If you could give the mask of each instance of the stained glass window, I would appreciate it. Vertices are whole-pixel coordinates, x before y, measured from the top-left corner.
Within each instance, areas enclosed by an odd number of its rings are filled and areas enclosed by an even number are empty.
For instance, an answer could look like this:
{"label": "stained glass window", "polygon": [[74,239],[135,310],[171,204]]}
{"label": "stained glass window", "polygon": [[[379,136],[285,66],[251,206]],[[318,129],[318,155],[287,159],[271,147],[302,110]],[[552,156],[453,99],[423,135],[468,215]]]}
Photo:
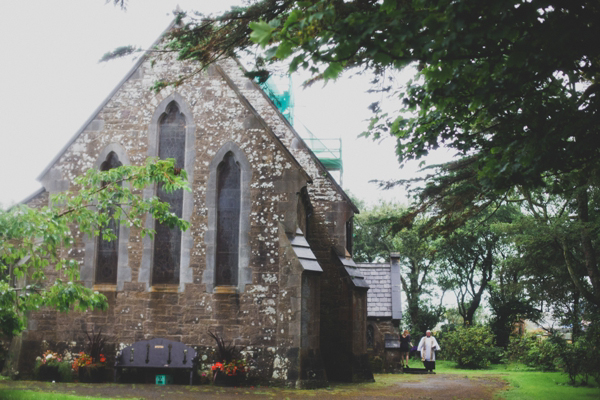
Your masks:
{"label": "stained glass window", "polygon": [[[152,284],[179,284],[179,272],[181,252],[181,230],[177,228],[172,228],[157,221],[155,225],[156,233],[154,239],[153,272]],[[160,159],[174,158],[176,168],[184,168],[186,125],[185,117],[174,102],[167,107],[165,114],[159,121],[159,149],[158,154]],[[171,211],[181,218],[183,205],[183,189],[167,193],[160,184],[156,192],[159,199],[170,204]]]}
{"label": "stained glass window", "polygon": [[[96,269],[95,274],[95,282],[101,284],[117,284],[117,278],[118,251],[119,233],[119,226],[114,219],[110,219],[109,224],[100,230],[100,234],[97,239]],[[122,165],[117,156],[114,152],[110,152],[105,160],[100,167],[100,171],[107,171],[111,169],[116,168]],[[109,241],[103,239],[103,235],[107,230],[111,231],[117,238]],[[114,208],[109,208],[106,212],[111,216],[114,212]]]}
{"label": "stained glass window", "polygon": [[233,153],[229,152],[225,156],[223,160],[219,165],[217,169],[217,241],[216,264],[216,286],[225,285],[237,286],[238,280],[238,263],[239,241],[240,212],[241,198],[241,174],[239,165],[236,162]]}

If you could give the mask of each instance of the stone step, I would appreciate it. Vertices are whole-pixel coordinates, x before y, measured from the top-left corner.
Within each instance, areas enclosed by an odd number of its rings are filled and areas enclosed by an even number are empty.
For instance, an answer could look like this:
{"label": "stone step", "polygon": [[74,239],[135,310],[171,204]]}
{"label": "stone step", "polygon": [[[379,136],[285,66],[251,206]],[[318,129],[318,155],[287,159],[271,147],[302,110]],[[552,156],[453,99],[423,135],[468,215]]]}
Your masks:
{"label": "stone step", "polygon": [[[404,373],[413,374],[427,374],[428,372],[426,369],[422,368],[404,368],[403,371]],[[433,373],[435,373],[434,371]]]}

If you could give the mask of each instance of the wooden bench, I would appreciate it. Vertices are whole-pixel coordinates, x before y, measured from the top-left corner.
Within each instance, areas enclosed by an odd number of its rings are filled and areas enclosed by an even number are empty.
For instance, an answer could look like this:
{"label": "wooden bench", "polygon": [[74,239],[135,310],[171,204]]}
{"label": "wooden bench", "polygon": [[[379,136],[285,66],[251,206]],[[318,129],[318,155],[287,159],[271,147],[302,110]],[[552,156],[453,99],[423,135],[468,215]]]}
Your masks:
{"label": "wooden bench", "polygon": [[180,342],[172,341],[167,339],[155,338],[155,339],[140,341],[121,350],[117,356],[115,361],[114,372],[114,381],[117,382],[118,378],[118,372],[124,368],[148,368],[164,370],[189,370],[190,382],[192,386],[193,375],[197,362],[197,355],[194,349]]}

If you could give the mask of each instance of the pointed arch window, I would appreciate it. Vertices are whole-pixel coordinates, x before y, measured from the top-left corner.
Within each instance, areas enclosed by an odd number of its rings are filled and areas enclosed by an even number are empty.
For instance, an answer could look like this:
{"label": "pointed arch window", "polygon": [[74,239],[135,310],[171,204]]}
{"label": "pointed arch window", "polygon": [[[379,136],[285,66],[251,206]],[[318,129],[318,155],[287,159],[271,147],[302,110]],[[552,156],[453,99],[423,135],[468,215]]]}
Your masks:
{"label": "pointed arch window", "polygon": [[206,249],[206,269],[202,276],[202,281],[206,286],[207,292],[216,293],[241,293],[245,291],[246,285],[252,283],[252,272],[249,262],[251,253],[249,244],[250,228],[250,216],[251,210],[250,185],[252,178],[252,168],[244,152],[234,142],[226,142],[216,153],[209,165],[209,174],[206,193],[206,203],[208,210],[208,229],[205,236]]}
{"label": "pointed arch window", "polygon": [[[95,276],[95,282],[98,284],[117,284],[118,255],[119,239],[119,226],[114,219],[110,219],[108,225],[102,228],[97,239],[96,263]],[[100,171],[107,171],[114,168],[120,167],[122,164],[114,151],[110,151],[105,160],[100,167]],[[103,237],[107,230],[111,232],[117,237],[112,240],[105,240]],[[114,208],[111,207],[105,211],[112,216],[114,213]]]}
{"label": "pointed arch window", "polygon": [[217,168],[217,240],[216,263],[216,286],[237,286],[238,280],[239,240],[240,232],[241,178],[240,165],[236,162],[233,152],[228,152]]}
{"label": "pointed arch window", "polygon": [[[179,284],[181,253],[181,241],[182,233],[179,228],[172,228],[156,221],[154,243],[152,277],[152,284]],[[176,168],[183,168],[185,163],[186,120],[184,115],[180,111],[176,103],[172,102],[168,106],[159,122],[159,131],[158,154],[160,159],[174,158]],[[167,193],[160,184],[157,189],[157,195],[160,200],[169,203],[172,212],[181,218],[183,209],[183,189]]]}

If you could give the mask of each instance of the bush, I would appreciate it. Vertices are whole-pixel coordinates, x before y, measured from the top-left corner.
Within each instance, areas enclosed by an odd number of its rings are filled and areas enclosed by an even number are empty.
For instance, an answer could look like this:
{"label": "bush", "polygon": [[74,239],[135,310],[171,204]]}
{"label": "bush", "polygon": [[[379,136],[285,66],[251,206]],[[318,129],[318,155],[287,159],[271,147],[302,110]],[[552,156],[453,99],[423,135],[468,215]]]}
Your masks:
{"label": "bush", "polygon": [[527,334],[526,335],[512,336],[510,339],[508,347],[505,355],[507,360],[511,362],[518,362],[525,363],[526,356],[532,346],[534,346],[536,341],[538,340],[536,336]]}
{"label": "bush", "polygon": [[39,380],[67,382],[73,381],[73,373],[71,363],[71,361],[63,358],[64,356],[50,350],[47,350],[43,355],[36,358],[34,373],[35,378]]}
{"label": "bush", "polygon": [[554,371],[558,368],[560,353],[560,347],[556,339],[551,338],[543,339],[545,338],[540,338],[534,342],[525,356],[525,364],[531,367],[544,371]]}
{"label": "bush", "polygon": [[511,338],[508,348],[507,354],[510,361],[521,362],[530,367],[544,371],[554,371],[558,369],[559,359],[561,352],[561,346],[559,342],[560,338],[555,337],[545,338],[534,335],[523,335],[523,336]]}
{"label": "bush", "polygon": [[493,364],[501,364],[504,362],[505,350],[504,348],[496,346],[495,346],[491,348],[490,355],[490,362]]}
{"label": "bush", "polygon": [[488,366],[495,353],[493,346],[494,337],[490,329],[484,326],[473,326],[471,327],[460,327],[451,332],[447,332],[444,336],[444,346],[440,345],[449,359],[455,361],[460,368],[480,369]]}
{"label": "bush", "polygon": [[597,383],[600,383],[600,339],[596,335],[588,333],[587,335],[579,338],[572,344],[564,342],[559,346],[559,355],[562,369],[569,377],[571,384],[576,384],[578,376],[582,384],[587,385],[590,376],[593,376]]}

